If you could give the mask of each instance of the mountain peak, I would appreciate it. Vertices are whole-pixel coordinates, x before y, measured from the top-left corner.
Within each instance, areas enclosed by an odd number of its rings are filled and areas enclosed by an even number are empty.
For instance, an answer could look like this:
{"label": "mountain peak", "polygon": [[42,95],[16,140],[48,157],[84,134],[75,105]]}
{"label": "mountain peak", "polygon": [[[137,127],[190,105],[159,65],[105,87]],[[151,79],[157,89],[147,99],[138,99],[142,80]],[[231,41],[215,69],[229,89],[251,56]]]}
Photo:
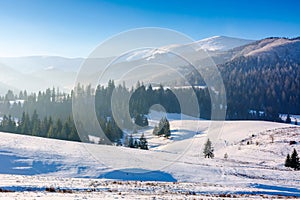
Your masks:
{"label": "mountain peak", "polygon": [[193,45],[196,46],[196,49],[199,49],[211,51],[224,51],[248,44],[254,42],[254,40],[252,40],[237,38],[225,36],[215,36],[207,38],[194,42]]}

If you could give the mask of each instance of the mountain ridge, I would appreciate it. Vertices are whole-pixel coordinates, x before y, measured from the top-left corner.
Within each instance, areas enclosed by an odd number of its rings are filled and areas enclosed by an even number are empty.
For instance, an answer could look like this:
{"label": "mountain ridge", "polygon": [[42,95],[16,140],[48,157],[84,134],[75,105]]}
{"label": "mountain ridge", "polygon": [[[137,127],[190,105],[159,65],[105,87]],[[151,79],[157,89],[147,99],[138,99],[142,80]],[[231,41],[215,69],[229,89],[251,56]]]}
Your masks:
{"label": "mountain ridge", "polygon": [[[174,44],[162,47],[157,49],[145,50],[134,52],[125,59],[118,62],[118,69],[123,69],[123,71],[132,66],[147,64],[152,62],[156,62],[171,66],[184,75],[188,73],[185,66],[186,62],[180,61],[180,57],[175,59],[173,53],[183,57],[187,57],[196,63],[199,59],[197,50],[202,50],[206,51],[216,65],[224,64],[240,57],[258,56],[260,59],[265,58],[262,60],[271,59],[278,60],[291,59],[297,62],[300,52],[300,37],[294,38],[271,37],[260,40],[250,40],[225,36],[214,36],[183,45]],[[85,62],[85,58],[67,58],[59,56],[36,56],[0,58],[0,62],[11,69],[15,70],[17,74],[21,73],[24,77],[21,79],[30,82],[31,89],[35,91],[44,89],[48,87],[59,87],[68,91],[71,89],[75,81],[77,73],[81,65]],[[12,82],[8,82],[4,81],[4,83],[20,90],[26,89],[30,90],[30,88],[24,88],[24,85],[16,81]],[[92,69],[91,76],[92,77],[100,73],[103,69],[102,62],[100,65]],[[167,76],[167,72],[163,72],[154,76],[157,82]],[[17,80],[19,76],[10,73],[4,80]],[[141,81],[145,77],[149,77],[145,71],[146,76],[140,76]],[[112,73],[111,79],[115,78]],[[61,80],[66,76],[65,80]],[[35,80],[43,80],[38,82]],[[121,73],[122,70],[116,73]],[[31,87],[35,85],[37,87]],[[167,83],[172,83],[167,81]],[[172,78],[173,76],[168,77]]]}

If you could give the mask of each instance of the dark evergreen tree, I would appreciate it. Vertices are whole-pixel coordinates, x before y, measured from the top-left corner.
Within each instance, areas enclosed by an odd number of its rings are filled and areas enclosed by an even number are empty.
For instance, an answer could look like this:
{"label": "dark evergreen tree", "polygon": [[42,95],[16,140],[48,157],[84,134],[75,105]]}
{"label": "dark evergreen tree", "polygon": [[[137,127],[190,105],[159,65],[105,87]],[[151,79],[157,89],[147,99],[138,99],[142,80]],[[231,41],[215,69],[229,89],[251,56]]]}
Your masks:
{"label": "dark evergreen tree", "polygon": [[143,116],[143,124],[144,126],[148,126],[149,125],[148,118],[145,116]]}
{"label": "dark evergreen tree", "polygon": [[53,128],[53,136],[51,137],[58,139],[61,137],[61,133],[63,125],[61,119],[59,118],[56,122],[54,127]]}
{"label": "dark evergreen tree", "polygon": [[31,126],[31,121],[28,113],[27,112],[24,116],[24,119],[22,115],[22,118],[21,125],[20,129],[22,134],[31,134],[31,129],[32,131]]}
{"label": "dark evergreen tree", "polygon": [[214,158],[214,149],[213,149],[211,141],[210,142],[209,138],[205,144],[203,152],[204,153],[204,157],[207,158]]}
{"label": "dark evergreen tree", "polygon": [[300,164],[298,154],[295,148],[294,148],[293,152],[291,156],[291,160],[290,167],[296,170],[300,170]]}
{"label": "dark evergreen tree", "polygon": [[24,111],[22,114],[21,120],[19,120],[17,129],[17,133],[25,133],[23,132],[24,122],[25,124],[25,119],[26,115]]}
{"label": "dark evergreen tree", "polygon": [[166,132],[165,131],[164,129],[166,124],[165,121],[166,118],[164,116],[160,121],[158,127],[158,134],[156,134],[160,136],[162,135]]}
{"label": "dark evergreen tree", "polygon": [[15,132],[16,128],[16,125],[15,120],[10,116],[12,115],[9,115],[8,120],[8,124],[7,131],[12,133]]}
{"label": "dark evergreen tree", "polygon": [[166,119],[168,118],[165,118],[164,123],[164,132],[163,133],[164,137],[169,138],[171,136],[170,125],[168,120]]}
{"label": "dark evergreen tree", "polygon": [[8,118],[6,115],[4,115],[1,122],[0,126],[0,130],[6,132],[12,133],[16,131],[16,124],[15,122],[9,114]]}
{"label": "dark evergreen tree", "polygon": [[134,120],[135,120],[135,124],[142,127],[148,126],[148,120],[146,116],[140,114],[136,114]]}
{"label": "dark evergreen tree", "polygon": [[36,136],[40,136],[41,129],[40,125],[40,121],[36,110],[34,110],[34,111],[31,118],[31,126],[29,127],[32,127],[31,134],[31,135]]}
{"label": "dark evergreen tree", "polygon": [[285,161],[285,167],[291,167],[291,159],[289,154],[288,153]]}
{"label": "dark evergreen tree", "polygon": [[131,134],[129,138],[129,145],[127,145],[131,148],[134,148],[134,140],[132,134]]}
{"label": "dark evergreen tree", "polygon": [[148,143],[144,135],[144,134],[143,132],[139,140],[139,145],[140,149],[148,150]]}
{"label": "dark evergreen tree", "polygon": [[138,148],[139,146],[139,144],[137,140],[135,138],[134,141],[133,148]]}
{"label": "dark evergreen tree", "polygon": [[291,119],[289,114],[288,114],[285,122],[289,124],[291,123]]}
{"label": "dark evergreen tree", "polygon": [[53,138],[54,137],[54,133],[52,132],[54,132],[53,127],[53,125],[51,124],[47,133],[47,137],[49,138]]}
{"label": "dark evergreen tree", "polygon": [[71,130],[70,126],[68,122],[69,121],[66,121],[63,126],[61,132],[59,139],[65,140],[69,139],[69,137]]}
{"label": "dark evergreen tree", "polygon": [[153,130],[153,134],[159,136],[163,136],[167,138],[170,137],[171,134],[169,121],[168,121],[166,117],[163,117],[160,121],[158,127],[156,125]]}

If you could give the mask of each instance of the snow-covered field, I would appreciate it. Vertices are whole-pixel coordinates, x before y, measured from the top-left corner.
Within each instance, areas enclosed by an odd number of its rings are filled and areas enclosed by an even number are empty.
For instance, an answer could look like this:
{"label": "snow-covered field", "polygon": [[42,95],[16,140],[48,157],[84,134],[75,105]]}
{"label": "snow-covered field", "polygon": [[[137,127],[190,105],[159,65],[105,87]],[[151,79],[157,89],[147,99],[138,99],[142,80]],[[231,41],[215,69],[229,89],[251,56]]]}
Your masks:
{"label": "snow-covered field", "polygon": [[[151,127],[134,135],[137,139],[143,131],[148,141],[150,149],[149,151],[113,146],[106,146],[94,144],[86,144],[5,133],[0,133],[0,190],[17,191],[5,193],[0,191],[0,198],[22,199],[26,198],[47,199],[59,198],[64,199],[113,199],[117,198],[130,199],[138,198],[147,199],[154,197],[158,199],[170,199],[219,198],[225,195],[230,194],[247,199],[252,198],[279,198],[279,195],[300,197],[300,171],[294,171],[283,166],[287,154],[292,152],[294,147],[300,153],[300,126],[259,121],[224,121],[220,134],[214,135],[210,134],[211,121],[188,119],[181,120],[176,116],[169,115],[172,133],[170,139],[153,137]],[[202,152],[204,144],[209,136],[212,141],[215,151],[215,159],[205,159]],[[48,188],[56,189],[55,193],[47,192]],[[293,146],[289,144],[290,140],[297,141]],[[152,119],[149,126],[153,126],[156,122]],[[229,158],[223,157],[226,152]]]}

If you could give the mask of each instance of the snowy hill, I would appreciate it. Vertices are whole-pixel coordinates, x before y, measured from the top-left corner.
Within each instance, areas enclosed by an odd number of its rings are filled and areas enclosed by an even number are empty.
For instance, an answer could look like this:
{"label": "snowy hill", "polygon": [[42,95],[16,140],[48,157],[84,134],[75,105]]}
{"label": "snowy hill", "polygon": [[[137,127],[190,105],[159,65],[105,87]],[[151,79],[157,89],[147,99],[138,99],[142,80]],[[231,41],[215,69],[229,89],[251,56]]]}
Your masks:
{"label": "snowy hill", "polygon": [[254,40],[250,40],[238,38],[229,37],[225,36],[214,36],[209,38],[203,39],[193,43],[191,44],[198,47],[197,49],[199,49],[211,51],[226,51],[231,49],[249,44],[253,42],[254,42]]}
{"label": "snowy hill", "polygon": [[[232,185],[238,184],[237,187],[241,187],[248,192],[253,189],[253,185],[257,186],[266,184],[272,187],[279,186],[283,189],[274,191],[269,189],[259,188],[263,194],[285,194],[300,196],[300,191],[284,191],[299,186],[299,173],[284,167],[284,161],[287,153],[291,153],[294,147],[300,152],[300,128],[292,125],[258,121],[226,121],[218,138],[207,135],[211,121],[170,119],[172,133],[170,139],[159,138],[152,135],[152,128],[143,131],[149,142],[150,151],[111,146],[107,146],[64,141],[5,133],[0,133],[1,138],[6,138],[0,141],[0,174],[34,175],[45,176],[96,178],[127,180],[189,182],[213,184],[220,183],[229,191],[234,192]],[[202,154],[203,146],[208,136],[212,140],[215,151],[215,159],[204,159]],[[296,145],[289,145],[290,140],[298,141]],[[224,159],[224,153],[228,153],[228,158]],[[224,189],[214,189],[217,193]],[[133,136],[139,137],[141,131]],[[154,125],[153,119],[150,124]]]}
{"label": "snowy hill", "polygon": [[254,42],[248,45],[234,49],[233,51],[237,52],[234,58],[241,56],[249,57],[250,56],[255,57],[266,58],[270,60],[293,60],[298,61],[300,53],[300,38],[291,39],[283,38],[279,38],[273,37],[275,38],[268,38]]}
{"label": "snowy hill", "polygon": [[185,55],[191,53],[193,53],[194,50],[199,51],[201,50],[206,51],[211,51],[215,53],[220,51],[225,51],[252,43],[255,40],[250,40],[230,37],[224,36],[212,36],[214,37],[207,38],[188,44],[180,45],[174,44],[167,46],[161,47],[157,49],[145,50],[140,50],[132,52],[131,55],[128,56],[126,60],[128,61],[146,59],[144,60],[149,60],[161,57],[167,57],[170,55],[166,55],[170,52],[174,52],[178,54],[182,54]]}

